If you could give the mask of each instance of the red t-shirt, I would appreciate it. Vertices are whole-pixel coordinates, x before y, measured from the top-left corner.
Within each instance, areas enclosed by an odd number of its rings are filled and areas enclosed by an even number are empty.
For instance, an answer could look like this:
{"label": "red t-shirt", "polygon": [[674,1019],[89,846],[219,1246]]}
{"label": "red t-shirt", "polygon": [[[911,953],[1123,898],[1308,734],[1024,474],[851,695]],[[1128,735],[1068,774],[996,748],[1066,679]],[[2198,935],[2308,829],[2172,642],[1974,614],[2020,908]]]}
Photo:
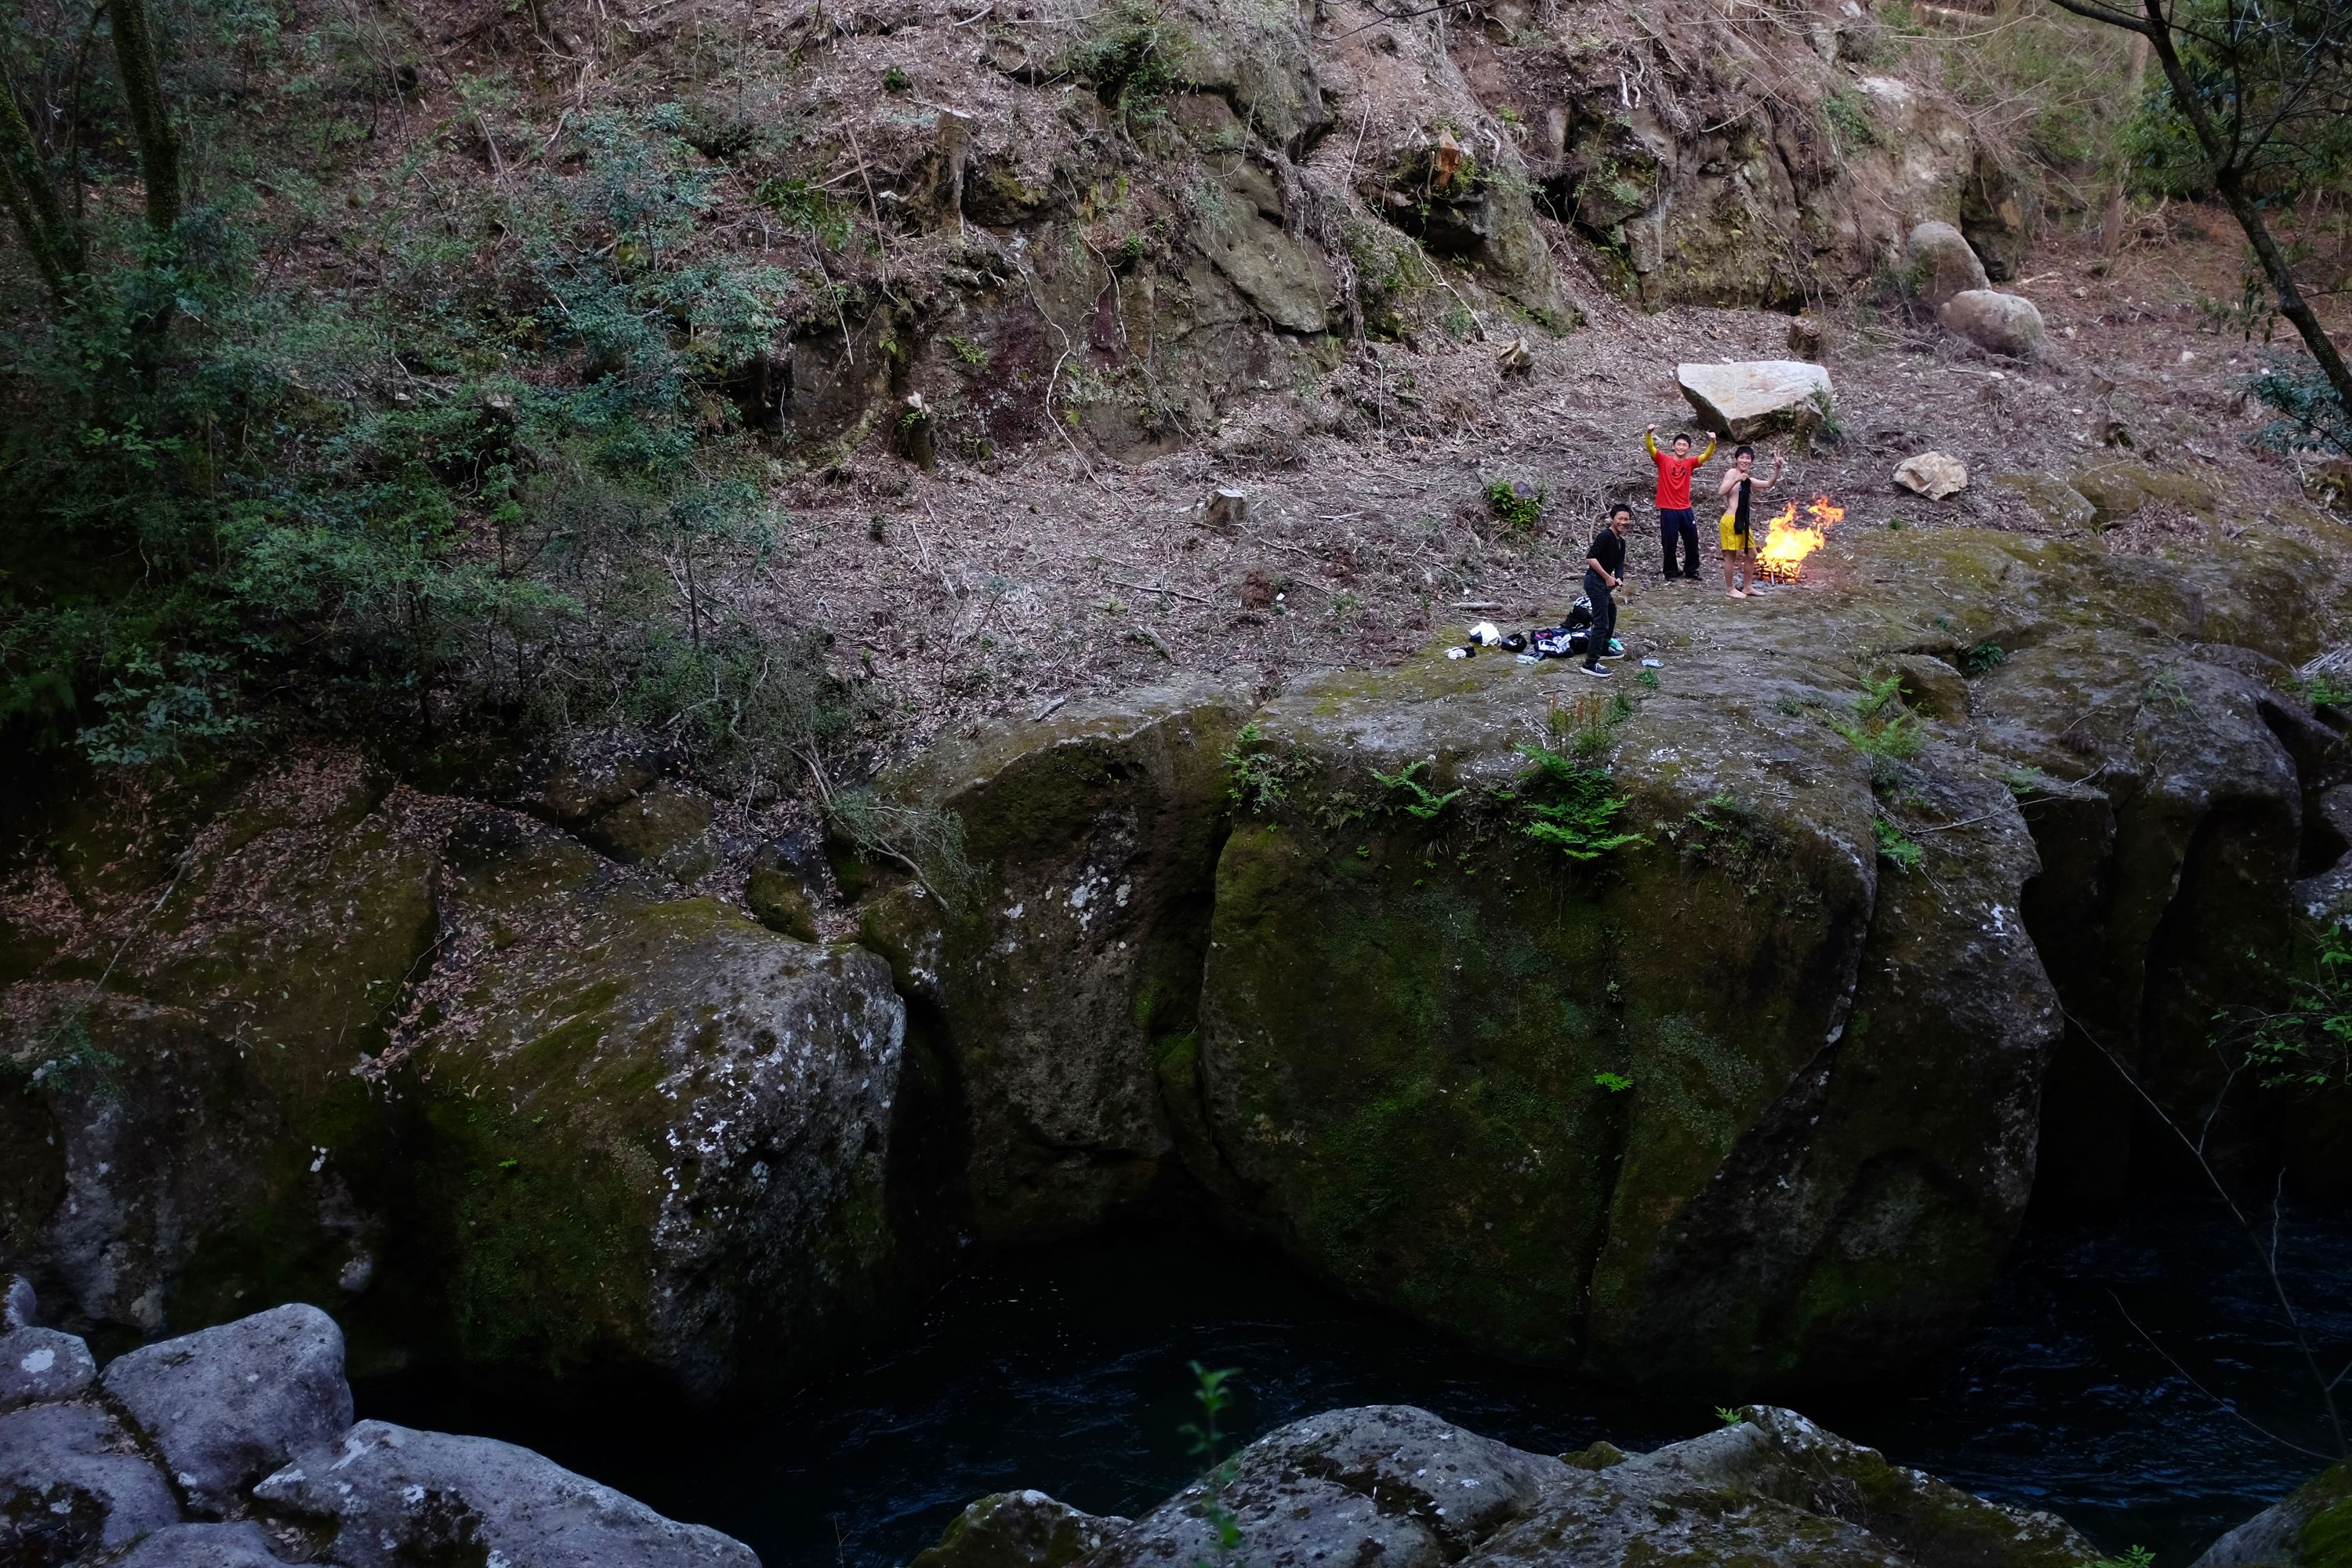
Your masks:
{"label": "red t-shirt", "polygon": [[1658,470],[1655,504],[1660,510],[1688,510],[1692,508],[1691,481],[1694,470],[1711,456],[1716,444],[1711,440],[1705,450],[1694,456],[1677,457],[1645,437],[1645,443]]}

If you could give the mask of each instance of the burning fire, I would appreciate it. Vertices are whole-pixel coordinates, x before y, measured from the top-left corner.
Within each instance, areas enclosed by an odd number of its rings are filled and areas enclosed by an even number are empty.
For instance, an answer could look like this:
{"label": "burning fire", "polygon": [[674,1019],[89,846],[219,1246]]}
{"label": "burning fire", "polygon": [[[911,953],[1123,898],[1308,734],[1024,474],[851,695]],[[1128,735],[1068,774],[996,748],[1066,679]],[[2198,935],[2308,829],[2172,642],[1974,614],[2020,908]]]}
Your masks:
{"label": "burning fire", "polygon": [[1828,530],[1843,520],[1845,509],[1832,502],[1825,495],[1817,495],[1806,509],[1812,521],[1809,525],[1797,522],[1797,503],[1790,500],[1778,515],[1768,521],[1767,532],[1757,556],[1759,573],[1767,581],[1793,582],[1799,578],[1804,560],[1824,544]]}

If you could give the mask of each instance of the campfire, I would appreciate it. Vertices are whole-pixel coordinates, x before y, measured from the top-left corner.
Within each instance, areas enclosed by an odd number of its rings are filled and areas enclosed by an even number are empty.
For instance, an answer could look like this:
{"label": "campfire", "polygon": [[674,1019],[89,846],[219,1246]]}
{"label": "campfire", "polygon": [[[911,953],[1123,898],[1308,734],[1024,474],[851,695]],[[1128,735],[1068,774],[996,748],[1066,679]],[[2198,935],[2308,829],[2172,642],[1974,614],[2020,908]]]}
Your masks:
{"label": "campfire", "polygon": [[1794,583],[1801,577],[1803,561],[1825,543],[1827,531],[1843,519],[1845,509],[1832,502],[1825,495],[1817,495],[1806,508],[1811,522],[1799,523],[1797,503],[1792,500],[1767,523],[1767,532],[1757,555],[1758,574],[1762,580],[1776,583]]}

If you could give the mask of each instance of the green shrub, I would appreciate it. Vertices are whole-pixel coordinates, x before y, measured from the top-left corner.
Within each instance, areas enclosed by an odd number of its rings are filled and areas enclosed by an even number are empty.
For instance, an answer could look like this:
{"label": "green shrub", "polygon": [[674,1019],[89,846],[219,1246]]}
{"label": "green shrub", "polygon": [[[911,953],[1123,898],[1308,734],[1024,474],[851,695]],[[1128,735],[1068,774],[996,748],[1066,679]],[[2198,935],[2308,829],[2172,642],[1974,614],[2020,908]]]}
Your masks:
{"label": "green shrub", "polygon": [[1516,532],[1531,532],[1537,526],[1549,496],[1548,486],[1497,479],[1485,485],[1483,495],[1493,516]]}

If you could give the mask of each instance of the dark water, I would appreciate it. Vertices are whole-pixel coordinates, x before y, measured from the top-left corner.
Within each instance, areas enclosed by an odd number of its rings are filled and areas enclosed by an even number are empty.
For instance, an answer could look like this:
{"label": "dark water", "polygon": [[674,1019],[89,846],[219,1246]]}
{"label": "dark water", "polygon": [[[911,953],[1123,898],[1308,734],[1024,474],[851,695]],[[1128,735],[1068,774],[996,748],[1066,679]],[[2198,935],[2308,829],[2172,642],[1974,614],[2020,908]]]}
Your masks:
{"label": "dark water", "polygon": [[[525,1442],[677,1518],[712,1524],[751,1543],[769,1568],[891,1568],[930,1542],[965,1501],[994,1490],[1034,1486],[1090,1511],[1136,1514],[1184,1483],[1197,1467],[1177,1428],[1192,1418],[1190,1360],[1240,1369],[1225,1427],[1244,1439],[1330,1405],[1402,1401],[1531,1450],[1565,1451],[1604,1436],[1632,1449],[1690,1436],[1716,1424],[1704,1404],[1626,1395],[1476,1354],[1436,1334],[1339,1300],[1265,1257],[1198,1231],[1175,1230],[1058,1249],[973,1270],[864,1364],[771,1407],[720,1418],[678,1410],[619,1409],[554,1416],[470,1398],[441,1378],[361,1388],[360,1414]],[[2213,1210],[2143,1210],[2094,1228],[2031,1232],[1967,1342],[1902,1384],[1796,1402],[1831,1427],[1996,1500],[2058,1510],[2109,1552],[2143,1543],[2184,1564],[2219,1531],[2280,1497],[2321,1463],[2255,1431],[2246,1418],[2315,1449],[2332,1447],[2312,1381],[2242,1234]],[[2289,1223],[2281,1254],[2293,1298],[2336,1373],[2352,1353],[2352,1223]]]}

